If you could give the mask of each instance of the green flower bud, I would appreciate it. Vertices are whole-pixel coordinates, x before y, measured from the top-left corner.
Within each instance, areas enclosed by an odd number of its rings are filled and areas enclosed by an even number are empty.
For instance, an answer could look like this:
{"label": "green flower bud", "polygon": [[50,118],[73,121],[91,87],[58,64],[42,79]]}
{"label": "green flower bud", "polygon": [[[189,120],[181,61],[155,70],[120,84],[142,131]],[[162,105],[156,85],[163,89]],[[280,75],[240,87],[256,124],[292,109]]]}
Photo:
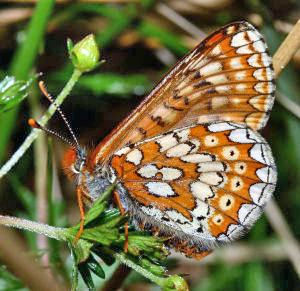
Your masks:
{"label": "green flower bud", "polygon": [[72,41],[68,38],[67,43],[69,55],[74,67],[82,72],[88,72],[94,69],[104,61],[99,61],[100,54],[98,46],[95,40],[94,34],[90,34],[83,39],[74,46],[73,45]]}
{"label": "green flower bud", "polygon": [[176,290],[177,291],[188,291],[189,289],[187,282],[180,276],[178,275],[172,275],[166,279],[166,283],[164,285],[162,289],[166,291]]}

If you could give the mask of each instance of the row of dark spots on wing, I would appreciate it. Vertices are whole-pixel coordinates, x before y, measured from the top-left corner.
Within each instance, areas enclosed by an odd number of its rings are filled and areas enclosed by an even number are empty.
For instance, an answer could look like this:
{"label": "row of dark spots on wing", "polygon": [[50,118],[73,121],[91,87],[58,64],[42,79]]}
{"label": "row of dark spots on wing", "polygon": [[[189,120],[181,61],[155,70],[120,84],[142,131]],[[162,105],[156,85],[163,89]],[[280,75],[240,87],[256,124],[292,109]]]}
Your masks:
{"label": "row of dark spots on wing", "polygon": [[[185,105],[189,105],[189,98],[187,97],[185,97],[178,95],[178,90],[174,90],[173,93],[173,98],[174,100],[178,100],[183,98],[184,100]],[[178,109],[174,107],[173,108],[171,107],[167,108],[169,109],[173,109],[181,111],[184,109]]]}
{"label": "row of dark spots on wing", "polygon": [[163,104],[166,109],[169,109],[178,111],[182,111],[185,110],[181,108],[177,108],[173,106],[168,105],[165,100],[163,103]]}
{"label": "row of dark spots on wing", "polygon": [[[155,116],[151,115],[151,117],[150,117],[152,121],[156,122],[158,126],[164,127],[165,126],[165,122],[164,122],[162,117],[160,116]],[[164,101],[163,104],[164,107],[169,110],[181,111],[185,110],[181,108],[177,108],[173,106],[168,105],[166,101]],[[178,95],[178,90],[174,90],[173,98],[176,100],[181,98],[183,97]],[[146,134],[145,136],[146,131],[142,128],[138,128],[138,129],[144,136],[145,138]],[[189,104],[189,99],[186,97],[184,97],[185,106]]]}
{"label": "row of dark spots on wing", "polygon": [[160,127],[164,127],[165,126],[165,122],[163,121],[161,116],[156,116],[155,118],[152,114],[151,119],[151,120],[157,123],[157,125],[162,126]]}
{"label": "row of dark spots on wing", "polygon": [[142,134],[145,139],[146,137],[147,131],[141,127],[136,128],[138,129],[138,131]]}
{"label": "row of dark spots on wing", "polygon": [[[247,100],[247,104],[251,106],[255,111],[259,112],[263,112],[254,107],[254,105],[250,103],[251,99],[254,97],[261,95],[265,95],[265,94],[260,93],[260,94],[253,96]],[[276,85],[276,82],[274,78],[270,80],[266,80],[266,82],[270,82],[274,85]],[[273,90],[273,91],[266,95],[272,97],[274,98],[275,94],[275,90]],[[267,69],[268,68],[273,71],[274,71],[273,64],[271,63],[268,67],[264,67]],[[265,113],[268,117],[271,113],[271,109],[267,109],[269,110],[265,111]],[[252,73],[252,77],[255,78],[254,74],[256,71],[255,69]],[[253,89],[255,90],[255,85],[254,83]],[[246,116],[249,117],[247,116],[252,114],[251,113]],[[267,96],[266,99],[268,98]]]}
{"label": "row of dark spots on wing", "polygon": [[[204,87],[210,86],[214,85],[212,83],[207,81],[208,80],[203,79],[198,83],[194,85],[194,88],[197,89]],[[207,101],[206,108],[207,106],[207,110],[212,110],[212,98],[209,98]],[[214,87],[211,87],[206,90],[206,94],[212,94],[216,93],[216,91]],[[200,79],[201,77],[201,76],[200,72],[196,72],[194,78],[195,79]]]}

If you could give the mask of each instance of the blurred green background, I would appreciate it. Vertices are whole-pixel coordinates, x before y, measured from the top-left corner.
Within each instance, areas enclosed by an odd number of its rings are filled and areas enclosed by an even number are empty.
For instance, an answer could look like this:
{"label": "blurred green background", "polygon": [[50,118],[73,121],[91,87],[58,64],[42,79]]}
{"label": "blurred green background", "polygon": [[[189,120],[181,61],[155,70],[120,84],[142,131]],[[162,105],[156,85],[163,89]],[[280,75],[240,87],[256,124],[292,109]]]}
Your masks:
{"label": "blurred green background", "polygon": [[[7,75],[14,75],[17,79],[25,81],[35,73],[42,73],[40,79],[44,80],[53,97],[59,93],[70,77],[72,70],[67,54],[66,41],[68,37],[77,42],[90,33],[94,33],[102,56],[107,61],[96,70],[83,76],[62,107],[79,139],[81,144],[96,144],[135,107],[175,62],[199,42],[204,35],[231,21],[245,19],[253,23],[264,35],[273,55],[300,16],[300,1],[219,0],[123,1],[118,0],[96,1],[52,1],[48,0],[34,1],[3,1],[0,5],[0,74],[1,80]],[[230,246],[223,247],[201,262],[189,260],[177,254],[170,257],[169,268],[171,273],[185,273],[192,290],[300,290],[300,262],[293,263],[287,249],[295,247],[295,259],[299,254],[298,241],[300,237],[300,119],[276,101],[268,126],[263,131],[263,135],[270,143],[276,160],[279,176],[275,199],[283,215],[283,234],[279,235],[264,214],[245,238]],[[53,140],[54,173],[50,175],[51,185],[47,182],[45,169],[48,147],[45,141],[41,140],[25,154],[14,168],[0,182],[0,214],[17,216],[49,223],[56,226],[67,226],[76,222],[79,217],[74,187],[63,175],[60,162],[66,147],[61,141]],[[31,130],[27,124],[28,118],[32,116],[38,119],[49,106],[48,101],[43,97],[34,80],[31,84],[30,95],[13,109],[0,115],[0,161],[2,166],[21,144]],[[24,233],[21,237],[28,248],[52,273],[58,281],[67,281],[71,273],[67,252],[61,244],[41,238],[29,233]],[[277,80],[278,92],[296,104],[300,103],[299,92],[300,50]],[[0,271],[0,290],[27,290],[19,279],[2,266]],[[124,290],[159,290],[133,271],[124,283]],[[69,135],[59,116],[55,115],[47,125],[63,135]],[[47,197],[47,187],[53,187],[53,197]],[[199,31],[184,25],[192,23]],[[98,280],[98,288],[104,283]]]}

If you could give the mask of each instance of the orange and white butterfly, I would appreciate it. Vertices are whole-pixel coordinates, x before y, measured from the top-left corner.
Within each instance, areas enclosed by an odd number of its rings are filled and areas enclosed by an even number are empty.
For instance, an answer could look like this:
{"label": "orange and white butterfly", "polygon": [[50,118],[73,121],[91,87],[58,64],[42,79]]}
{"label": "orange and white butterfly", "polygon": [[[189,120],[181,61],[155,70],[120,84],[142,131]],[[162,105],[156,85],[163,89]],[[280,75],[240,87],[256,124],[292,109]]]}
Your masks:
{"label": "orange and white butterfly", "polygon": [[272,61],[262,36],[252,25],[246,22],[235,22],[221,28],[209,36],[177,63],[135,110],[94,149],[87,152],[79,148],[70,148],[66,153],[63,164],[66,173],[76,181],[78,195],[83,197],[86,202],[93,203],[113,182],[117,181],[115,192],[119,196],[122,206],[129,214],[136,228],[150,230],[160,237],[170,237],[169,244],[189,257],[199,258],[215,247],[235,240],[248,230],[259,217],[275,188],[277,177],[276,167],[269,145],[257,131],[264,127],[268,119],[274,100],[274,76]]}

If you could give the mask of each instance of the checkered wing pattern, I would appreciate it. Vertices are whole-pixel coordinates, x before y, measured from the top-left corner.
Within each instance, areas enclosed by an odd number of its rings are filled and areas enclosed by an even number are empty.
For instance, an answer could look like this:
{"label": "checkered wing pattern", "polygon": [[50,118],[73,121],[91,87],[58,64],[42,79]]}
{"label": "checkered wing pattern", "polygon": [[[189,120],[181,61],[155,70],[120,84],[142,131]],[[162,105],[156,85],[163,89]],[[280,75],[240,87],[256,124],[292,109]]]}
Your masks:
{"label": "checkered wing pattern", "polygon": [[119,181],[118,190],[124,206],[129,212],[141,229],[149,228],[160,236],[165,237],[171,237],[170,244],[188,256],[196,257],[201,253],[211,250],[214,246],[223,244],[236,239],[249,229],[260,215],[266,202],[274,191],[276,180],[276,170],[271,151],[267,143],[257,132],[236,123],[221,122],[180,128],[123,148],[114,154],[109,165]]}

